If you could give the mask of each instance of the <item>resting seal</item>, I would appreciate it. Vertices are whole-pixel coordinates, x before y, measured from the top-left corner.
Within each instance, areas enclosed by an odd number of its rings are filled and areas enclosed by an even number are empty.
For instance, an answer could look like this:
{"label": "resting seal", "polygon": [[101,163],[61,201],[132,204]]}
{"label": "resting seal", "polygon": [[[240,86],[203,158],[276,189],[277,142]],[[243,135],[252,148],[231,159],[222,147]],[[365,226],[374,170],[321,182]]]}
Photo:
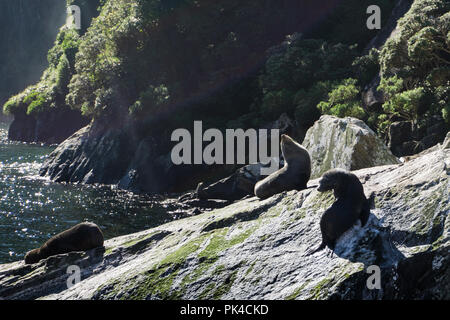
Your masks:
{"label": "resting seal", "polygon": [[342,169],[333,169],[326,172],[322,177],[319,183],[318,191],[323,192],[333,190],[336,200],[331,207],[327,209],[321,218],[320,224],[322,236],[322,244],[317,248],[308,254],[312,254],[323,249],[327,246],[333,250],[337,239],[346,231],[352,227],[359,218],[363,227],[369,218],[371,203],[365,196],[363,186],[357,177],[352,173]]}
{"label": "resting seal", "polygon": [[31,264],[36,263],[51,256],[76,251],[86,251],[94,248],[103,246],[104,239],[101,230],[96,224],[88,222],[84,222],[56,235],[47,241],[39,248],[29,251],[25,256],[25,264]]}
{"label": "resting seal", "polygon": [[256,183],[254,189],[254,193],[258,198],[263,199],[267,198],[273,195],[284,191],[297,190],[302,190],[307,188],[307,182],[309,181],[311,172],[311,159],[307,150],[302,146],[286,134],[281,135],[281,140],[280,144],[285,163],[283,167],[277,171],[271,174],[262,180]]}

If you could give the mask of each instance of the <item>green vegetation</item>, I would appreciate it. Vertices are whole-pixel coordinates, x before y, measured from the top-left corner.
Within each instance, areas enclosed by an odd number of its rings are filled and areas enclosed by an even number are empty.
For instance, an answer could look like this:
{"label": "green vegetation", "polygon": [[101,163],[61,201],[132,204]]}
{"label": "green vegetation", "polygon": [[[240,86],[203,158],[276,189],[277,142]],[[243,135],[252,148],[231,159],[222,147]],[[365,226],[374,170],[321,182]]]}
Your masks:
{"label": "green vegetation", "polygon": [[355,79],[349,78],[344,80],[335,88],[328,94],[328,100],[320,102],[317,106],[322,112],[324,114],[331,114],[340,117],[349,116],[359,118],[364,118],[364,110],[360,107],[359,96],[360,90],[357,85],[357,80]]}
{"label": "green vegetation", "polygon": [[[101,1],[73,0],[69,2],[92,10],[100,4],[100,12],[90,25],[79,32],[62,28],[48,56],[49,66],[38,83],[8,101],[4,106],[5,113],[25,112],[31,114],[64,106],[80,110],[84,115],[95,118],[104,115],[128,115],[137,122],[140,135],[148,136],[156,129],[154,120],[172,105],[183,105],[166,121],[155,121],[167,132],[176,127],[190,127],[195,119],[201,118],[206,126],[221,128],[244,128],[261,126],[285,113],[296,120],[299,127],[306,130],[323,114],[357,117],[367,122],[374,129],[384,135],[392,121],[409,120],[421,127],[424,118],[439,114],[450,124],[449,85],[450,67],[448,31],[449,27],[449,3],[441,0],[416,0],[411,10],[399,22],[397,35],[388,41],[381,51],[373,49],[363,55],[363,49],[378,31],[365,28],[367,5],[378,4],[383,12],[390,12],[395,4],[388,0],[358,0],[340,1],[321,10],[329,9],[329,15],[320,14],[312,20],[321,22],[311,26],[304,35],[295,32],[302,31],[300,15],[317,11],[314,4],[297,3],[281,7],[277,1],[268,0],[263,7],[258,1],[200,1],[115,0]],[[369,110],[363,106],[362,92],[381,71],[380,89],[387,100],[380,109]],[[389,14],[382,14],[382,24],[386,24]],[[287,33],[292,33],[280,44]]]}
{"label": "green vegetation", "polygon": [[261,104],[256,100],[254,105],[260,105],[258,111],[264,120],[272,120],[284,112],[290,114],[295,113],[296,120],[307,128],[320,116],[320,111],[316,106],[322,100],[326,99],[328,91],[334,87],[335,82],[351,75],[351,69],[348,62],[353,60],[357,54],[356,46],[340,44],[329,44],[325,40],[309,39],[298,39],[289,43],[285,52],[271,56],[266,62],[265,69],[259,79],[259,83],[262,93]]}
{"label": "green vegetation", "polygon": [[[382,50],[372,49],[365,55],[358,55],[359,51],[356,45],[364,43],[362,34],[356,34],[352,37],[345,31],[346,38],[339,36],[323,36],[324,40],[312,39],[303,39],[291,41],[284,52],[274,55],[269,58],[259,79],[259,86],[263,97],[255,99],[256,111],[252,114],[266,120],[274,119],[283,112],[293,115],[301,127],[308,128],[322,114],[329,114],[341,117],[350,116],[362,119],[381,134],[386,134],[389,126],[393,121],[404,120],[412,121],[418,127],[424,124],[426,118],[435,115],[441,115],[450,125],[450,103],[448,98],[450,87],[450,50],[448,38],[450,4],[437,0],[416,0],[410,11],[399,22],[399,33],[387,42]],[[363,108],[362,91],[375,77],[380,70],[382,76],[379,88],[384,94],[386,101],[380,110],[368,110]],[[338,30],[343,26],[353,30],[344,19],[332,30]],[[339,9],[348,12],[352,11],[345,5]],[[318,29],[323,33],[327,22]],[[337,39],[345,43],[335,43],[332,39]],[[338,21],[330,17],[330,21]]]}
{"label": "green vegetation", "polygon": [[[358,57],[358,52],[376,32],[363,28],[349,37],[335,36],[321,26],[333,24],[333,29],[346,29],[355,22],[355,14],[365,22],[366,12],[352,7],[362,7],[359,1],[352,0],[345,4],[340,3],[328,17],[310,33],[316,38],[289,37],[285,48],[269,57],[262,70],[211,94],[211,90],[228,79],[227,74],[232,74],[263,58],[268,43],[277,44],[285,33],[278,28],[281,24],[288,30],[295,31],[301,9],[305,4],[293,4],[288,8],[279,7],[277,1],[270,1],[262,8],[256,0],[247,2],[229,1],[212,2],[200,1],[109,0],[104,2],[100,15],[96,18],[79,43],[74,66],[75,71],[66,89],[65,103],[91,117],[126,111],[142,123],[160,113],[169,105],[185,101],[188,97],[200,94],[208,97],[195,104],[196,113],[202,115],[203,123],[220,128],[257,126],[272,120],[284,112],[296,117],[301,126],[308,127],[321,115],[317,104],[328,99],[328,93],[347,78],[358,78],[352,72],[351,62]],[[192,121],[192,111],[185,110],[171,118],[171,126],[185,126]],[[67,65],[66,60],[54,52],[50,52],[53,63],[58,63],[61,82],[65,85]],[[377,1],[382,8],[390,11],[392,4],[388,1]],[[346,114],[353,115],[358,109],[353,106]],[[363,60],[361,69],[373,67]],[[67,59],[72,68],[70,53],[65,52]],[[74,48],[69,41],[61,47]]]}
{"label": "green vegetation", "polygon": [[382,77],[379,89],[386,93],[387,100],[383,106],[383,113],[379,118],[379,122],[386,127],[389,123],[396,119],[404,119],[412,121],[416,126],[421,126],[425,118],[435,115],[440,115],[450,124],[449,112],[450,108],[449,94],[450,86],[450,45],[449,38],[450,16],[450,5],[449,1],[431,0],[416,0],[409,11],[398,23],[399,32],[396,36],[387,41],[380,54],[380,64]]}

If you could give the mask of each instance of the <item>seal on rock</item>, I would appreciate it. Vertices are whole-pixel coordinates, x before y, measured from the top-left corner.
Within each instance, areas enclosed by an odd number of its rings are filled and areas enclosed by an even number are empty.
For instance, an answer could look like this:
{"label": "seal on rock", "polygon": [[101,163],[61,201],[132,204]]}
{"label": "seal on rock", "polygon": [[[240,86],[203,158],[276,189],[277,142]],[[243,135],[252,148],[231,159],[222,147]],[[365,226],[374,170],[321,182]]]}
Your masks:
{"label": "seal on rock", "polygon": [[[327,246],[333,250],[337,239],[345,232],[353,226],[359,218],[362,227],[366,224],[370,215],[371,201],[366,198],[363,187],[357,176],[352,173],[342,169],[333,169],[326,172],[322,177],[319,183],[318,191],[323,192],[333,190],[336,200],[331,207],[327,209],[321,218],[320,225],[322,236],[322,242],[318,248],[308,254],[312,254],[323,249]],[[373,193],[370,198],[373,202]]]}
{"label": "seal on rock", "polygon": [[302,190],[307,188],[307,182],[309,181],[311,173],[311,159],[307,150],[302,146],[284,133],[281,137],[281,150],[285,161],[283,168],[271,174],[262,180],[256,183],[254,189],[254,193],[258,198],[263,199],[267,198],[273,195],[284,191],[297,190]]}
{"label": "seal on rock", "polygon": [[100,229],[96,224],[88,222],[83,222],[71,228],[56,235],[43,244],[40,248],[34,249],[28,252],[25,256],[25,264],[31,264],[36,263],[51,256],[62,254],[74,251],[86,251],[94,248],[103,246],[104,238]]}

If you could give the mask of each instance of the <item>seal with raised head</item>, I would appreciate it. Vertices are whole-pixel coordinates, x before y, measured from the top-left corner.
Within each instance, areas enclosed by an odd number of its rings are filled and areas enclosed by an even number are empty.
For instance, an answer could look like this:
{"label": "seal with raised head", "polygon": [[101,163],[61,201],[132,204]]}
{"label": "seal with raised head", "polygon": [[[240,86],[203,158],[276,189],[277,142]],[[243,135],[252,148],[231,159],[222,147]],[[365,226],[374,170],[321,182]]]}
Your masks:
{"label": "seal with raised head", "polygon": [[307,150],[302,146],[287,135],[283,133],[280,144],[284,160],[284,167],[271,174],[262,180],[256,183],[254,189],[254,193],[259,199],[264,199],[284,191],[297,190],[302,190],[307,188],[307,182],[309,181],[311,173],[311,159]]}
{"label": "seal with raised head", "polygon": [[[342,169],[333,169],[326,172],[322,177],[319,183],[318,191],[323,192],[333,190],[336,201],[324,213],[321,218],[320,225],[322,236],[322,242],[318,248],[308,254],[312,254],[323,249],[327,246],[334,251],[336,240],[345,232],[353,226],[359,218],[363,227],[367,222],[370,214],[371,202],[365,196],[363,187],[357,176],[352,173]],[[370,198],[372,199],[373,193]]]}
{"label": "seal with raised head", "polygon": [[51,256],[62,254],[74,251],[85,251],[103,246],[104,238],[100,229],[96,224],[88,222],[83,222],[73,227],[54,236],[46,242],[39,248],[29,251],[25,256],[25,264],[31,264],[36,263]]}

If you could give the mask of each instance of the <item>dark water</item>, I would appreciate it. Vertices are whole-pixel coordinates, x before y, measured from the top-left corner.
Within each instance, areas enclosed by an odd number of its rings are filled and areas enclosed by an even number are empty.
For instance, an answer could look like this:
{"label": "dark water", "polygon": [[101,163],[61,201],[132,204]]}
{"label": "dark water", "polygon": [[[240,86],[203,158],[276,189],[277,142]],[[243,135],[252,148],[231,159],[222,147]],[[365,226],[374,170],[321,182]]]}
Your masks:
{"label": "dark water", "polygon": [[13,143],[7,141],[7,125],[0,122],[0,264],[20,260],[28,250],[38,247],[50,237],[82,221],[91,221],[99,225],[104,233],[105,239],[146,229],[171,220],[173,216],[168,213],[160,197],[140,196],[108,186],[89,186],[62,184],[50,182],[38,175],[40,165],[53,148],[36,145]]}

